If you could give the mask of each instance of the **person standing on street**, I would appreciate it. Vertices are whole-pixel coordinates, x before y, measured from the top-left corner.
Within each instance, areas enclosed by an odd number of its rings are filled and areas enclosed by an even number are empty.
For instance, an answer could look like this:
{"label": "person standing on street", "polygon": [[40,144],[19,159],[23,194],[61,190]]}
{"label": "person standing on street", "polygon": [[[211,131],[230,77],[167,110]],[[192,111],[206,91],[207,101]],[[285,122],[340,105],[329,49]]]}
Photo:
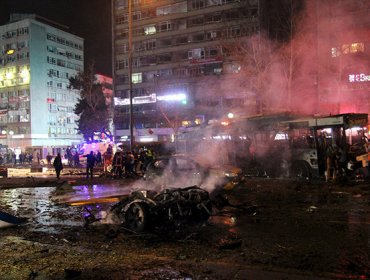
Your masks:
{"label": "person standing on street", "polygon": [[61,158],[60,153],[58,153],[54,160],[53,165],[56,172],[57,179],[60,179],[60,174],[63,169],[62,161]]}
{"label": "person standing on street", "polygon": [[88,155],[85,155],[83,156],[87,158],[86,173],[86,178],[89,178],[89,174],[93,179],[93,169],[96,162],[96,156],[95,158],[94,154],[92,150]]}
{"label": "person standing on street", "polygon": [[96,162],[98,166],[101,166],[102,160],[102,156],[100,151],[98,151],[96,155]]}
{"label": "person standing on street", "polygon": [[40,164],[40,155],[38,151],[37,153],[37,161],[38,167]]}
{"label": "person standing on street", "polygon": [[46,155],[47,163],[50,167],[51,165],[52,155],[51,157],[50,153],[48,153],[47,157]]}

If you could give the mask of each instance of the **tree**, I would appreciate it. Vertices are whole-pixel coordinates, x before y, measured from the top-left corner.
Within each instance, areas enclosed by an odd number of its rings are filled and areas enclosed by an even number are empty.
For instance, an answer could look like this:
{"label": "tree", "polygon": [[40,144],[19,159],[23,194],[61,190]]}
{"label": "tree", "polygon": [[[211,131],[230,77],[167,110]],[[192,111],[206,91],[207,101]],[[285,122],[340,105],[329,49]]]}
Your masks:
{"label": "tree", "polygon": [[276,58],[274,55],[274,50],[276,50],[276,46],[271,41],[264,39],[262,35],[254,35],[254,36],[242,38],[238,38],[231,42],[225,42],[223,45],[223,49],[227,57],[233,61],[237,62],[240,66],[240,78],[239,83],[242,88],[248,88],[251,93],[254,97],[256,101],[256,113],[265,113],[271,108],[269,98],[267,94],[267,90],[270,85],[269,80],[271,77],[271,70]]}
{"label": "tree", "polygon": [[283,111],[293,111],[303,113],[312,113],[315,109],[316,96],[315,81],[317,73],[315,63],[315,31],[314,18],[310,9],[306,10],[305,1],[283,0],[276,1],[268,0],[264,8],[264,13],[266,17],[262,25],[261,33],[248,37],[235,38],[232,42],[225,42],[222,46],[225,53],[233,61],[239,64],[240,84],[251,93],[247,97],[256,101],[256,113],[267,113]]}
{"label": "tree", "polygon": [[316,20],[315,15],[312,10],[313,3],[307,3],[307,5],[303,5],[302,1],[285,0],[285,5],[281,7],[280,12],[275,14],[274,21],[275,24],[282,27],[280,30],[280,38],[284,38],[284,40],[280,40],[281,44],[279,52],[279,57],[281,73],[281,78],[285,85],[284,92],[286,92],[286,107],[293,111],[306,114],[316,113],[315,109],[317,101],[317,94],[315,85],[317,74],[317,60],[315,48],[316,36]]}
{"label": "tree", "polygon": [[84,72],[80,72],[75,76],[69,79],[70,84],[69,88],[81,91],[80,92],[80,97],[74,109],[75,114],[79,116],[79,120],[77,121],[79,133],[82,134],[86,141],[92,140],[95,132],[104,132],[106,127],[108,127],[109,119],[109,109],[105,101],[102,85],[96,82],[94,71],[94,63],[92,62]]}

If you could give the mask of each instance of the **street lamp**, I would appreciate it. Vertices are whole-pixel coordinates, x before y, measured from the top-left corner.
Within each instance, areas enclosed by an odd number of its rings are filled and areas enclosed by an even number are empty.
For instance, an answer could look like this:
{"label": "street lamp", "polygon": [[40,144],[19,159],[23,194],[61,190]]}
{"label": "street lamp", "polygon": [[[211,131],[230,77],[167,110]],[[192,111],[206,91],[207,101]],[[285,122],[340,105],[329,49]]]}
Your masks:
{"label": "street lamp", "polygon": [[230,111],[227,115],[227,116],[229,119],[233,119],[234,118],[234,114],[231,112]]}

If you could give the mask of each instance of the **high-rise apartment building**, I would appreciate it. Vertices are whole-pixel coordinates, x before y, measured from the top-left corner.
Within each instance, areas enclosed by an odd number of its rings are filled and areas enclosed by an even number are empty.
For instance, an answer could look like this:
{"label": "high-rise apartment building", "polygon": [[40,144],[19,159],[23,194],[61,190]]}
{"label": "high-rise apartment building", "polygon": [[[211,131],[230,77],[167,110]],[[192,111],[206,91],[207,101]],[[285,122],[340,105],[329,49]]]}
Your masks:
{"label": "high-rise apartment building", "polygon": [[[115,110],[114,118],[117,140],[127,140],[129,136],[130,114],[130,97],[132,98],[134,131],[135,141],[167,141],[178,129],[222,118],[236,108],[255,107],[256,100],[252,98],[241,83],[233,81],[233,76],[239,72],[239,66],[229,59],[223,48],[225,42],[257,34],[260,29],[260,10],[259,1],[255,0],[144,0],[132,1],[132,25],[129,24],[129,0],[113,0],[112,10],[113,18],[113,45]],[[132,60],[130,64],[130,51]],[[131,83],[129,76],[131,72]]]}
{"label": "high-rise apartment building", "polygon": [[317,25],[318,77],[317,81],[319,112],[323,112],[335,114],[340,113],[370,113],[370,42],[369,38],[370,34],[370,19],[368,15],[370,10],[370,1],[357,1],[345,0],[339,1],[331,0],[317,1],[315,6],[317,17]]}
{"label": "high-rise apartment building", "polygon": [[77,91],[68,89],[70,77],[76,75],[78,71],[83,71],[84,63],[84,43],[83,39],[66,31],[65,27],[34,15],[25,15],[13,14],[8,23],[0,27],[0,144],[15,148],[39,147],[45,149],[49,147],[62,147],[76,143],[82,138],[77,133],[76,116],[73,111],[79,95]]}

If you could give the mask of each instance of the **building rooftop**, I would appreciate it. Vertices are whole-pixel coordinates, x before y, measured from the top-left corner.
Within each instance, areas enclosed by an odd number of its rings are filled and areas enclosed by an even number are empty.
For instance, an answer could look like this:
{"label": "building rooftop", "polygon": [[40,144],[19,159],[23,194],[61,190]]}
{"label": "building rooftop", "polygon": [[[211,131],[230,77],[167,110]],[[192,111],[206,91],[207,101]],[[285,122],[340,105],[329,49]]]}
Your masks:
{"label": "building rooftop", "polygon": [[21,13],[12,13],[14,14],[10,14],[10,18],[8,23],[11,23],[26,19],[33,19],[43,23],[54,27],[65,31],[69,31],[69,27],[67,26],[54,21],[35,14]]}

